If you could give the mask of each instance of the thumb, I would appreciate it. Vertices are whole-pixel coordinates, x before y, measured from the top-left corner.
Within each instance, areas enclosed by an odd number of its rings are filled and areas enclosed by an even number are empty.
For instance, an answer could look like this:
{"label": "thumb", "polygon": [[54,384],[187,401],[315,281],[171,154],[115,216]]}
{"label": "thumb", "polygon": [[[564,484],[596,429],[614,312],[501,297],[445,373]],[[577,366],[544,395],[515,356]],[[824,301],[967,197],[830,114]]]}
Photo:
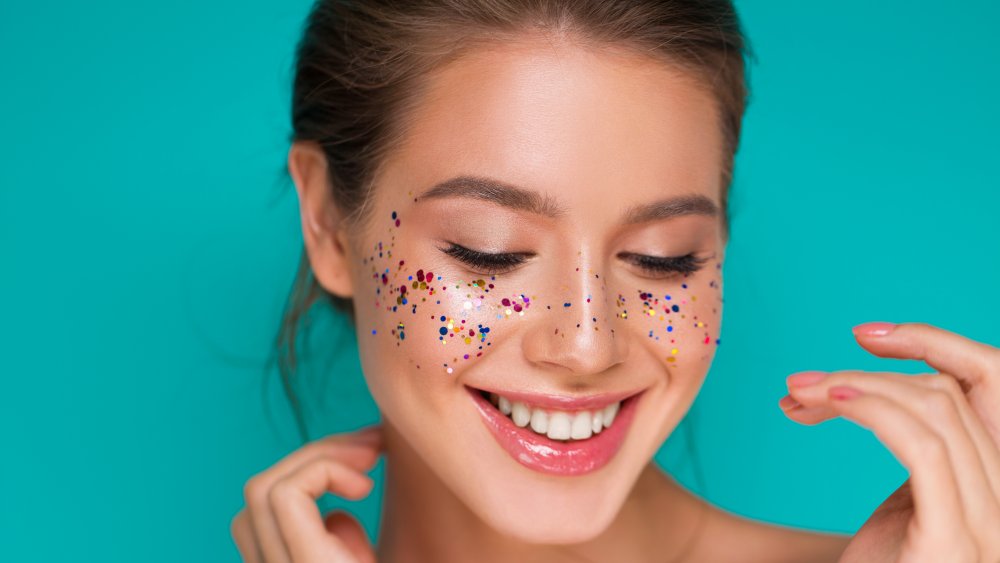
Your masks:
{"label": "thumb", "polygon": [[376,563],[375,553],[368,537],[361,524],[356,519],[346,512],[341,510],[336,510],[325,516],[324,521],[326,529],[329,533],[338,537],[346,546],[359,563]]}

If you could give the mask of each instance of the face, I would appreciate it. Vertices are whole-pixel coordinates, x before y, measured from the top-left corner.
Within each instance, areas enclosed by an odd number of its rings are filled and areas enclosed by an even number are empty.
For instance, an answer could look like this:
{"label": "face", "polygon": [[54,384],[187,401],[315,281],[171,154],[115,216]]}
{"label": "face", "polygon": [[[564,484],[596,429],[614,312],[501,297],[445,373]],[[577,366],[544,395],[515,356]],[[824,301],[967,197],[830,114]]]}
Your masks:
{"label": "face", "polygon": [[402,142],[386,161],[369,204],[370,227],[350,237],[350,277],[364,376],[384,416],[459,499],[495,529],[530,542],[581,542],[600,533],[612,521],[640,473],[688,409],[702,383],[720,340],[723,247],[720,190],[723,142],[712,96],[688,75],[660,61],[632,53],[527,39],[469,53],[435,72],[412,114]]}

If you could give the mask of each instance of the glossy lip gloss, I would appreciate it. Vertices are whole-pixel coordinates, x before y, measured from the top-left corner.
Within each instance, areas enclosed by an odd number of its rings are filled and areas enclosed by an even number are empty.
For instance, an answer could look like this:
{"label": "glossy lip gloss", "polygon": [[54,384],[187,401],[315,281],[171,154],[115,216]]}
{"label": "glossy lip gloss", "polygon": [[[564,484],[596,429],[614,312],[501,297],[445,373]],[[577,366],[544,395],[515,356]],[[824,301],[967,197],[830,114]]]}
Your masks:
{"label": "glossy lip gloss", "polygon": [[[511,418],[503,414],[482,395],[479,389],[466,386],[483,418],[485,424],[502,448],[517,461],[528,468],[545,473],[563,476],[582,475],[596,470],[606,465],[619,450],[630,427],[640,398],[644,391],[629,396],[622,401],[620,408],[611,426],[585,440],[558,441],[536,433],[528,427],[517,427]],[[587,408],[595,402],[590,400],[573,406],[578,409]],[[547,407],[537,401],[531,401],[535,406]],[[602,399],[604,405],[615,401]],[[568,401],[554,401],[566,406]],[[552,405],[553,399],[549,398],[547,402]]]}

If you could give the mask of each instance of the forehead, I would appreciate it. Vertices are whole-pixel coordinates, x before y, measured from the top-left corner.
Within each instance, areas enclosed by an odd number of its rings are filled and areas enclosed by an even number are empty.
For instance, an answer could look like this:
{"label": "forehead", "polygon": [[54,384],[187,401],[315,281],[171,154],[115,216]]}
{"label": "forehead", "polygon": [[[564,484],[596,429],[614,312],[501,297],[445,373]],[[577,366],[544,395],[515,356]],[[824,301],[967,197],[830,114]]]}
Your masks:
{"label": "forehead", "polygon": [[396,185],[391,193],[417,193],[429,185],[460,174],[487,176],[534,189],[572,208],[581,202],[614,198],[619,208],[670,195],[701,193],[718,202],[723,143],[714,99],[708,91],[689,74],[659,59],[620,49],[600,48],[546,38],[527,38],[516,42],[492,44],[469,52],[432,73],[408,116],[406,130],[396,151],[387,159],[383,175],[386,183]]}

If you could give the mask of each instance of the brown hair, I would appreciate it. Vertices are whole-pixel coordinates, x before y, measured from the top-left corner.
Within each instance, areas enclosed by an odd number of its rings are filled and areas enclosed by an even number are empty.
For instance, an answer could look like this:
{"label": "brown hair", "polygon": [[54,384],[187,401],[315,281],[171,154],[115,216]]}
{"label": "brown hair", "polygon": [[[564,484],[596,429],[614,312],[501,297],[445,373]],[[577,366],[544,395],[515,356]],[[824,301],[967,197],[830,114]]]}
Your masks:
{"label": "brown hair", "polygon": [[[352,227],[366,222],[365,204],[381,162],[403,133],[408,108],[418,100],[423,76],[438,66],[456,58],[472,46],[511,37],[526,31],[550,32],[579,39],[594,45],[615,45],[659,57],[688,71],[716,97],[725,144],[721,198],[725,238],[729,230],[728,194],[744,111],[749,97],[743,57],[753,58],[731,0],[317,0],[312,8],[297,47],[291,111],[293,129],[290,141],[317,141],[326,155],[332,200]],[[314,279],[304,248],[294,283],[287,300],[275,348],[284,390],[291,404],[303,439],[308,441],[308,433],[293,384],[297,361],[296,347],[300,324],[316,301],[323,300],[354,319],[352,301],[329,294]]]}

